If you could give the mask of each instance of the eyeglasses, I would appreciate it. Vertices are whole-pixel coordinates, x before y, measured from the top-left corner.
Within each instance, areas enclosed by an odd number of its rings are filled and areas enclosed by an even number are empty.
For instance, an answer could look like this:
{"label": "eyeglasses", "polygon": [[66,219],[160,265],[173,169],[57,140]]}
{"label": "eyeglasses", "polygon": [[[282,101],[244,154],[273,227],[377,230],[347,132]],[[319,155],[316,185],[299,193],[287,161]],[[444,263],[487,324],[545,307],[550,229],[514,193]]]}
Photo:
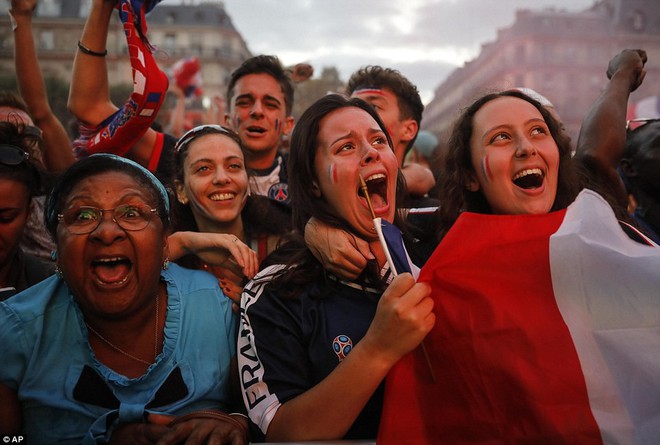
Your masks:
{"label": "eyeglasses", "polygon": [[93,207],[82,206],[69,209],[57,216],[59,222],[62,222],[70,233],[76,235],[81,235],[90,233],[98,227],[102,219],[105,212],[111,212],[113,221],[123,229],[129,231],[139,231],[145,229],[150,222],[158,213],[157,208],[151,208],[145,205],[123,205],[110,209],[100,209]]}
{"label": "eyeglasses", "polygon": [[0,144],[0,163],[1,163],[7,166],[16,166],[21,164],[29,159],[29,154],[22,149],[16,146],[8,144]]}
{"label": "eyeglasses", "polygon": [[658,122],[660,122],[660,118],[634,118],[636,119],[631,119],[626,121],[626,131],[632,131],[636,129],[649,123]]}
{"label": "eyeglasses", "polygon": [[186,132],[176,143],[173,150],[178,153],[186,147],[191,142],[198,137],[207,134],[220,134],[228,136],[241,146],[240,138],[236,132],[224,126],[212,124],[207,124],[196,127]]}

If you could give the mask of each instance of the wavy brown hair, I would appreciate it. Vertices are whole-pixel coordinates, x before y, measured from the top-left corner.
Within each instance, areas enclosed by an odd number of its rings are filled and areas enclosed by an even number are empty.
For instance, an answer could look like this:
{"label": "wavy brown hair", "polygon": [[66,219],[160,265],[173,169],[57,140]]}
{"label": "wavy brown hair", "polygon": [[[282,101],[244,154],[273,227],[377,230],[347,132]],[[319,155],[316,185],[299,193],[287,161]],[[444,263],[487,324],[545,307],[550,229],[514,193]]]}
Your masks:
{"label": "wavy brown hair", "polygon": [[[325,116],[339,109],[355,107],[363,110],[373,118],[386,136],[391,148],[392,144],[385,127],[374,108],[363,100],[355,98],[350,99],[335,94],[322,97],[309,107],[300,118],[292,134],[289,162],[289,170],[294,173],[289,177],[289,189],[293,214],[293,232],[288,243],[284,244],[266,260],[266,264],[284,264],[288,267],[281,273],[277,275],[270,285],[273,291],[285,297],[295,297],[308,284],[314,282],[323,282],[326,278],[324,269],[304,243],[303,236],[306,223],[313,217],[327,225],[339,228],[349,233],[353,233],[353,228],[344,220],[337,216],[336,212],[324,198],[319,199],[311,190],[311,184],[318,180],[315,170],[315,161],[321,122]],[[368,264],[362,276],[362,281],[376,287],[385,287],[378,273],[377,264]],[[399,170],[397,177],[397,190],[396,203],[400,204],[405,193],[405,184]],[[394,224],[402,230],[405,239],[408,233],[405,222],[396,211]]]}
{"label": "wavy brown hair", "polygon": [[487,94],[478,99],[463,111],[456,122],[449,140],[444,172],[440,179],[439,197],[441,204],[437,214],[439,222],[438,240],[442,239],[463,211],[491,214],[492,210],[481,190],[474,192],[467,189],[475,174],[471,159],[471,150],[470,141],[474,130],[473,123],[475,114],[487,103],[501,97],[514,97],[527,101],[540,111],[558,147],[560,158],[558,173],[557,193],[551,211],[559,210],[568,206],[576,197],[580,189],[579,175],[572,159],[572,147],[570,139],[562,130],[559,122],[536,100],[517,90],[509,90]]}

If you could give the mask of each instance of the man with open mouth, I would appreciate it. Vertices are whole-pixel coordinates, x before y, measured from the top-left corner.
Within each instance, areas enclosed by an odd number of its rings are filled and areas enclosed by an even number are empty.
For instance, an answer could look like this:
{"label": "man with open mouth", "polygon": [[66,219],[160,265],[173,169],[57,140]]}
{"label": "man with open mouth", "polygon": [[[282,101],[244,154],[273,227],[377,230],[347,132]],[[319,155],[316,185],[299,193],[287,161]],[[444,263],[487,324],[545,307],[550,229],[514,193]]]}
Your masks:
{"label": "man with open mouth", "polygon": [[235,130],[241,138],[247,167],[251,170],[250,189],[252,193],[267,196],[277,201],[288,203],[289,197],[287,181],[286,156],[280,149],[282,137],[290,133],[293,127],[292,107],[294,94],[292,83],[276,56],[259,55],[249,59],[233,72],[228,86],[226,124]]}

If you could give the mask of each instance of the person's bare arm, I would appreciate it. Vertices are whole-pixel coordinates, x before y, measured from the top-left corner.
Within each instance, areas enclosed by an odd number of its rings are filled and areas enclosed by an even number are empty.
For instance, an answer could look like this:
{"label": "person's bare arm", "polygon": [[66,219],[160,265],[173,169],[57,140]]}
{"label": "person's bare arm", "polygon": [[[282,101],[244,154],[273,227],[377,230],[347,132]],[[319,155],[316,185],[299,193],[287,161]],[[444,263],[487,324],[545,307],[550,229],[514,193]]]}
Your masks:
{"label": "person's bare arm", "polygon": [[207,111],[206,116],[206,123],[224,125],[224,119],[226,108],[226,103],[225,99],[220,96],[216,95],[212,98],[210,106]]}
{"label": "person's bare arm", "polygon": [[41,129],[44,145],[43,157],[48,170],[54,172],[60,172],[66,169],[75,161],[71,149],[71,142],[65,128],[52,111],[48,99],[45,84],[38,59],[32,29],[32,19],[36,6],[36,0],[11,0],[11,6],[9,11],[14,21],[14,59],[19,93],[26,103],[30,114],[36,126]]}
{"label": "person's bare arm", "polygon": [[[403,356],[418,346],[434,325],[433,300],[428,297],[431,288],[425,283],[416,283],[410,274],[403,274],[396,277],[380,299],[375,317],[363,339],[357,343],[349,355],[323,380],[317,385],[280,406],[269,426],[266,436],[268,441],[300,441],[341,439],[346,433],[392,366]],[[345,391],[337,391],[337,388],[350,388]]]}
{"label": "person's bare arm", "polygon": [[406,188],[409,194],[421,197],[426,195],[432,189],[435,184],[435,179],[431,170],[424,166],[416,163],[408,163],[402,167],[401,171],[405,179],[406,184]]}
{"label": "person's bare arm", "polygon": [[174,261],[188,254],[192,254],[197,256],[206,263],[226,267],[236,273],[251,279],[258,272],[258,261],[256,253],[234,235],[221,233],[210,233],[186,231],[177,231],[168,237],[169,255],[170,260]]}
{"label": "person's bare arm", "polygon": [[627,49],[616,55],[608,64],[607,75],[610,80],[603,91],[593,104],[583,121],[576,149],[576,156],[598,166],[607,176],[606,180],[614,184],[620,182],[616,170],[624,150],[626,138],[626,116],[629,97],[631,92],[635,91],[641,84],[646,74],[644,67],[647,59],[645,51]]}
{"label": "person's bare arm", "polygon": [[170,91],[174,96],[176,101],[174,105],[170,110],[170,118],[168,126],[168,133],[179,139],[184,133],[185,111],[185,101],[186,99],[183,91],[179,87],[174,84],[170,85]]}
{"label": "person's bare arm", "polygon": [[331,227],[311,217],[305,228],[304,236],[306,244],[315,257],[322,263],[325,269],[342,278],[352,280],[359,276],[367,265],[368,260],[374,259],[367,242],[338,228]]}
{"label": "person's bare arm", "polygon": [[[75,54],[72,75],[72,79],[68,101],[68,108],[80,121],[94,128],[118,109],[110,100],[106,58],[87,54],[79,50]],[[107,36],[111,17],[114,10],[115,0],[93,0],[92,5],[80,38],[81,44],[92,51],[103,54],[106,50]]]}
{"label": "person's bare arm", "polygon": [[[106,58],[87,54],[82,51],[78,50],[74,59],[72,78],[68,101],[68,107],[78,120],[91,127],[96,127],[107,118],[117,111],[118,107],[111,101],[109,94],[109,85]],[[91,9],[83,30],[80,41],[86,48],[98,53],[104,53],[106,49],[108,31],[116,0],[93,0]],[[148,166],[156,140],[157,132],[149,127],[144,134],[129,150],[126,156],[144,166]]]}

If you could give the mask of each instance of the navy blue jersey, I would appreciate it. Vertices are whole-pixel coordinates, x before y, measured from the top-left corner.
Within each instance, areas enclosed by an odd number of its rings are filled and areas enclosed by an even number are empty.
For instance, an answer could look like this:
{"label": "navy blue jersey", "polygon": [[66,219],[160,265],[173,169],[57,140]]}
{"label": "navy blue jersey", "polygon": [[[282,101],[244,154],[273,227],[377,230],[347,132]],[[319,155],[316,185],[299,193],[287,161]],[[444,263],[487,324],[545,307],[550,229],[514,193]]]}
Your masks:
{"label": "navy blue jersey", "polygon": [[[374,317],[379,298],[382,292],[333,279],[309,284],[297,298],[283,298],[269,291],[269,277],[283,266],[272,266],[265,269],[244,288],[241,305],[241,322],[238,344],[239,370],[243,396],[251,421],[265,434],[271,421],[280,405],[310,389],[330,374],[366,333]],[[382,406],[383,384],[381,384],[346,435],[345,439],[376,439]],[[337,391],[351,391],[351,387],[340,387]]]}

